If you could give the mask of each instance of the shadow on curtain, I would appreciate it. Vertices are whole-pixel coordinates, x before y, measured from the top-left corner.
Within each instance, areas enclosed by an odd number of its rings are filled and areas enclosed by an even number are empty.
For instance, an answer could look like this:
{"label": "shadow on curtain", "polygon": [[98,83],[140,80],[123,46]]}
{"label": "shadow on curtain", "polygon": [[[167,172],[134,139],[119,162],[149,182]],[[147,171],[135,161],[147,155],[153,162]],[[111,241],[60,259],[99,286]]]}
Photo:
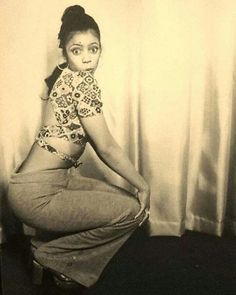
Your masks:
{"label": "shadow on curtain", "polygon": [[235,130],[236,124],[236,103],[235,105],[236,97],[236,63],[235,65],[233,79],[233,84],[232,99],[234,103],[232,105],[232,118],[231,139],[231,144],[230,148],[231,151],[229,160],[230,166],[229,164],[229,169],[228,188],[227,195],[228,197],[226,207],[226,218],[225,222],[227,226],[226,225],[226,229],[230,231],[235,233],[236,223],[236,197],[235,199],[236,193],[236,168],[235,170],[236,164],[236,134]]}

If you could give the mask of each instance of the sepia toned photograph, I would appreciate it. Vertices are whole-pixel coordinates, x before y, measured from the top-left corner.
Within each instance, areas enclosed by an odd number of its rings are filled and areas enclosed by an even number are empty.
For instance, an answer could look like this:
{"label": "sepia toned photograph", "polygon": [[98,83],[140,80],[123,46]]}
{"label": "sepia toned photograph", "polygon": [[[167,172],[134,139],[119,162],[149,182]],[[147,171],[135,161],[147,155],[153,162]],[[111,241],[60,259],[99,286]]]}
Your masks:
{"label": "sepia toned photograph", "polygon": [[232,0],[74,0],[1,0],[0,5],[0,80],[0,239],[1,295],[236,295],[236,58],[236,1]]}

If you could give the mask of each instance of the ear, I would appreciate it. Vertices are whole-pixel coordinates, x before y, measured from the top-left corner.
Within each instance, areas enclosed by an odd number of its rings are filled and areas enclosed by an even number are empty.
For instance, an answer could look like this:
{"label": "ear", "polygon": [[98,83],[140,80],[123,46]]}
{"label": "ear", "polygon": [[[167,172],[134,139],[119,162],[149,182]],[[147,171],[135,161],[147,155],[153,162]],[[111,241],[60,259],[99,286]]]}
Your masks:
{"label": "ear", "polygon": [[100,43],[100,59],[103,53],[103,47]]}

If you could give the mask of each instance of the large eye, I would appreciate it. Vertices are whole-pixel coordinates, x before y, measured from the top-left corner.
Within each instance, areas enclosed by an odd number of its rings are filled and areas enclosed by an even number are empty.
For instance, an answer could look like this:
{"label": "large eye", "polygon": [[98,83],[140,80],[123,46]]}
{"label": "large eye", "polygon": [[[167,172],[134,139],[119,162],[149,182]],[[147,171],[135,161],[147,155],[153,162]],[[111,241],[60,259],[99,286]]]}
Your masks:
{"label": "large eye", "polygon": [[97,46],[93,46],[95,47],[91,47],[89,50],[92,54],[96,54],[99,49]]}
{"label": "large eye", "polygon": [[78,48],[74,48],[73,50],[72,48],[72,53],[75,55],[79,55],[81,52],[82,51]]}

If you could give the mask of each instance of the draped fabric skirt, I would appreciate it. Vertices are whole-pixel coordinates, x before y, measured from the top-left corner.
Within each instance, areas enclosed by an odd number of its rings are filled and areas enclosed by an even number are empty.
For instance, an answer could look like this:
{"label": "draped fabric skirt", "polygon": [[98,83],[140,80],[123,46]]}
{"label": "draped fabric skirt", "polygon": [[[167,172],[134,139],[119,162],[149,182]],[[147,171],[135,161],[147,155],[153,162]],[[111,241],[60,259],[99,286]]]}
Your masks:
{"label": "draped fabric skirt", "polygon": [[81,176],[75,168],[65,169],[47,170],[23,173],[14,173],[10,180],[8,195],[9,203],[18,218],[26,224],[36,229],[36,235],[32,240],[35,259],[45,266],[62,273],[87,287],[93,285],[98,279],[108,262],[146,217],[144,212],[135,218],[140,209],[139,203],[133,195],[122,189],[102,181]]}

